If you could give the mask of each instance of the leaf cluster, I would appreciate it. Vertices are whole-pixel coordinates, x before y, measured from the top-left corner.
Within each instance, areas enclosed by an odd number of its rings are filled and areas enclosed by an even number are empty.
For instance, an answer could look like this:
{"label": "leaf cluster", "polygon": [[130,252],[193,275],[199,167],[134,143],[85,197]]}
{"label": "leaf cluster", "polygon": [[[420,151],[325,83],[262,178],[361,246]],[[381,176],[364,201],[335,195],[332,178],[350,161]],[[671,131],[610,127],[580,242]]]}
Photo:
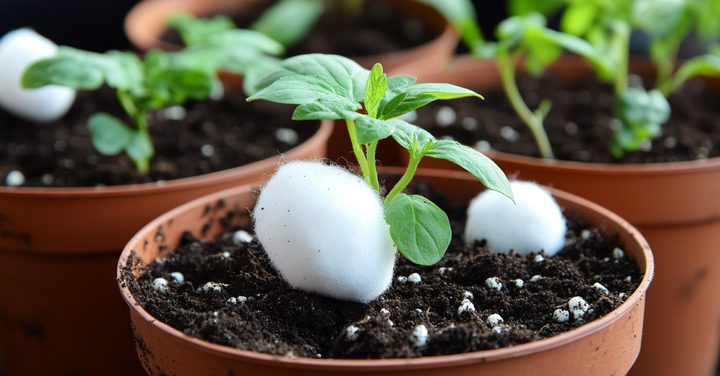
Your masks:
{"label": "leaf cluster", "polygon": [[214,55],[211,60],[218,63],[217,69],[243,75],[243,89],[247,95],[251,95],[258,79],[278,65],[280,61],[276,56],[284,54],[285,50],[283,44],[262,32],[237,28],[231,19],[225,15],[217,15],[211,18],[199,18],[189,13],[181,12],[170,18],[167,24],[177,30],[186,46],[191,50]]}
{"label": "leaf cluster", "polygon": [[365,181],[380,193],[375,163],[375,150],[379,141],[391,137],[410,153],[410,160],[407,172],[385,197],[386,217],[392,237],[401,253],[414,262],[425,265],[434,264],[443,255],[450,241],[450,230],[448,218],[437,206],[424,197],[407,195],[401,192],[410,181],[421,159],[425,156],[449,160],[468,170],[490,188],[512,198],[512,192],[506,177],[492,161],[476,150],[449,140],[437,140],[428,132],[397,117],[438,99],[449,99],[473,96],[483,98],[473,91],[452,85],[440,83],[427,83],[415,84],[415,78],[408,76],[387,77],[378,63],[369,72],[350,59],[335,55],[308,54],[287,59],[257,83],[261,90],[249,97],[249,101],[261,99],[281,103],[298,105],[293,114],[294,120],[326,119],[330,120],[341,119],[345,120],[356,157]]}
{"label": "leaf cluster", "polygon": [[[626,151],[637,150],[644,142],[658,135],[661,124],[667,120],[667,103],[659,104],[663,99],[656,94],[655,89],[665,98],[691,77],[699,75],[720,76],[720,60],[715,52],[690,58],[681,64],[679,69],[675,70],[679,45],[694,29],[701,38],[713,40],[720,36],[720,24],[716,23],[720,15],[720,0],[555,0],[544,2],[525,0],[512,0],[509,5],[512,14],[527,16],[531,14],[555,14],[561,11],[560,28],[565,39],[581,38],[590,46],[578,51],[565,43],[564,48],[585,57],[596,69],[600,78],[614,83],[617,97],[615,115],[620,122],[610,148],[612,155],[622,157]],[[657,69],[656,89],[628,88],[628,57],[630,33],[635,30],[644,32],[650,38],[650,57]],[[528,54],[547,58],[543,60],[534,57],[530,59],[536,67],[554,60],[552,48],[540,45],[541,53],[533,52]],[[655,98],[651,102],[658,105],[636,109],[632,107],[637,104],[647,103],[647,98]],[[637,113],[645,113],[647,121],[637,122]],[[608,58],[611,64],[607,66],[599,60]],[[536,73],[541,71],[530,66],[529,70]]]}

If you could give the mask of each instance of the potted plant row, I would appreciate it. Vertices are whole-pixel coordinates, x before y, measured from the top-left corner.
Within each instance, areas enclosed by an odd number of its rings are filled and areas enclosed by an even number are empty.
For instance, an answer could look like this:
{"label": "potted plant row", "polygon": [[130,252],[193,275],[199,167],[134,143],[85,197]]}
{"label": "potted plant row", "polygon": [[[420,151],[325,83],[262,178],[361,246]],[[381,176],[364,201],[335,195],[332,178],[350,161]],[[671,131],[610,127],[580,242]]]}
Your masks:
{"label": "potted plant row", "polygon": [[[272,374],[310,374],[347,372],[401,374],[483,373],[491,375],[544,373],[623,374],[630,369],[640,349],[645,292],[653,276],[652,254],[639,232],[618,216],[583,199],[558,191],[549,192],[533,183],[509,182],[497,166],[480,152],[451,140],[442,140],[397,117],[439,99],[479,97],[475,92],[448,84],[417,84],[408,76],[387,77],[378,63],[370,72],[345,57],[314,54],[289,58],[259,81],[259,91],[249,98],[297,105],[293,119],[342,119],[346,123],[359,173],[319,162],[291,162],[283,165],[263,187],[252,184],[209,195],[177,208],[152,221],[127,244],[118,263],[117,282],[130,310],[139,356],[148,374],[222,374],[252,372]],[[621,278],[587,275],[594,283],[581,288],[592,304],[568,291],[566,277],[588,266],[590,254],[580,245],[573,260],[560,261],[567,242],[579,245],[591,238],[599,241],[597,265],[607,271],[625,265],[635,265],[633,275]],[[435,287],[424,286],[453,275],[470,280],[458,297],[444,297],[453,308],[445,312],[442,303],[412,310],[398,295],[423,295]],[[531,313],[548,322],[538,328],[552,328],[546,338],[499,349],[506,339],[526,332],[516,319],[550,298],[545,313]],[[378,169],[374,155],[379,141],[391,137],[410,153],[408,167]],[[463,202],[460,212],[465,212],[468,200],[484,189],[490,189],[477,197],[467,212],[466,242],[456,236],[458,223],[432,202],[445,194],[451,203]],[[512,259],[556,276],[525,274],[514,279],[493,277]],[[417,169],[422,157],[445,159],[460,165],[469,172]],[[337,350],[354,359],[323,359],[334,350],[317,350],[315,337],[325,334],[335,338]],[[400,359],[368,359],[395,336],[400,337]],[[526,308],[514,311],[494,299],[516,292],[530,303]],[[261,345],[248,349],[222,346],[238,336],[261,339]],[[428,197],[405,193],[414,175],[427,181],[439,194],[417,185],[416,192],[426,192]],[[464,268],[458,261],[464,258],[479,262],[486,256],[499,258],[498,264]],[[469,351],[477,336],[489,339],[492,350]],[[564,215],[584,222],[583,231],[567,229]],[[274,316],[285,316],[291,328],[276,330]],[[427,348],[446,350],[453,347],[460,354],[435,356]],[[260,292],[259,281],[269,278],[277,283]],[[548,288],[554,283],[560,287],[562,297],[552,297]],[[290,341],[284,332],[309,326]],[[403,313],[421,318],[412,324],[401,321]],[[612,301],[618,304],[603,314],[594,314]],[[251,311],[251,307],[265,307],[269,316]],[[473,252],[484,246],[493,250],[484,255]],[[638,287],[619,294],[619,285]],[[451,244],[461,252],[444,254]],[[531,290],[544,298],[530,298]],[[573,241],[565,235],[578,231]],[[431,266],[441,260],[442,269]],[[416,271],[406,276],[393,273]],[[393,334],[380,334],[383,327]],[[282,299],[294,296],[298,302]],[[299,341],[299,347],[285,347]]]}
{"label": "potted plant row", "polygon": [[[109,374],[126,375],[143,373],[132,347],[132,336],[121,299],[117,296],[112,270],[122,247],[135,232],[154,217],[193,198],[255,180],[274,171],[274,164],[283,159],[324,157],[332,124],[297,127],[289,122],[278,122],[265,138],[256,137],[265,130],[259,128],[277,108],[261,108],[258,116],[245,103],[245,95],[223,85],[216,74],[220,66],[232,57],[229,50],[258,54],[279,47],[265,36],[250,33],[178,52],[149,51],[143,59],[131,52],[110,51],[103,54],[57,46],[29,30],[18,30],[0,39],[3,73],[1,86],[3,106],[9,110],[0,113],[3,128],[0,200],[0,289],[4,290],[0,305],[0,355],[9,374]],[[236,146],[245,138],[251,146]],[[242,148],[252,151],[243,157]],[[22,77],[24,88],[17,86]],[[22,117],[45,123],[37,124]]]}
{"label": "potted plant row", "polygon": [[[720,61],[714,52],[677,63],[674,58],[677,47],[690,30],[715,10],[705,3],[679,2],[673,5],[637,1],[578,4],[569,2],[560,22],[563,32],[549,29],[538,12],[511,17],[498,26],[496,43],[477,42],[475,52],[496,62],[496,69],[487,69],[487,62],[463,56],[448,71],[417,70],[421,67],[410,64],[396,72],[416,74],[421,82],[441,80],[487,92],[496,89],[497,108],[504,107],[496,121],[483,119],[467,106],[451,110],[450,126],[441,122],[439,112],[418,113],[418,124],[447,137],[453,137],[485,151],[508,174],[566,190],[611,209],[638,227],[651,244],[657,259],[657,276],[650,294],[643,350],[631,374],[676,375],[711,375],[715,370],[720,342],[719,332],[720,300],[713,287],[717,285],[717,213],[718,163],[711,140],[715,138],[713,101]],[[651,62],[629,56],[628,42],[631,30],[645,30],[651,37]],[[684,328],[668,326],[667,322],[689,310],[698,313]],[[520,8],[538,10],[532,3],[516,1]],[[538,84],[526,72],[542,76]],[[579,140],[585,145],[578,150],[571,147]]]}

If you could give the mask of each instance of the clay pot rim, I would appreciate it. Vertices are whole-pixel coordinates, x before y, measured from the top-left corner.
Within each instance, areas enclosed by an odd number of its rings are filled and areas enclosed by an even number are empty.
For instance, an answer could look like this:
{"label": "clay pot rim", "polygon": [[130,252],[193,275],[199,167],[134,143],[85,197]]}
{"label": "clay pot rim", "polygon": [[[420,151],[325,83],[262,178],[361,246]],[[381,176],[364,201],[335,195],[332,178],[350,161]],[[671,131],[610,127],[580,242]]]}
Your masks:
{"label": "clay pot rim", "polygon": [[627,175],[631,176],[652,175],[667,175],[690,174],[699,173],[707,171],[715,171],[720,169],[720,157],[709,158],[702,160],[670,162],[661,163],[631,164],[591,163],[573,161],[569,161],[526,156],[491,150],[491,151],[482,152],[491,159],[501,159],[510,162],[531,166],[538,169],[545,169],[549,168],[566,172],[580,173],[588,175]]}
{"label": "clay pot rim", "polygon": [[[133,6],[126,16],[124,22],[124,26],[125,34],[132,44],[138,48],[145,51],[154,48],[158,48],[170,51],[177,50],[179,46],[166,42],[154,37],[150,38],[138,31],[145,22],[147,9],[153,8],[157,5],[161,5],[168,10],[168,14],[188,9],[187,4],[194,2],[190,0],[143,0]],[[406,52],[412,52],[421,50],[429,45],[452,43],[459,41],[459,37],[452,25],[437,12],[440,18],[444,20],[444,26],[436,29],[434,21],[428,24],[440,34],[430,41],[404,50]],[[355,57],[355,59],[378,60],[382,60],[386,56],[394,53],[390,52],[385,54],[362,56]],[[226,7],[232,4],[231,0],[222,2],[219,5]],[[420,6],[431,7],[423,3],[417,4]]]}
{"label": "clay pot rim", "polygon": [[[153,182],[147,183],[100,187],[10,187],[4,186],[0,187],[0,195],[8,197],[35,197],[40,196],[62,198],[109,197],[130,196],[142,194],[149,194],[181,190],[229,181],[237,178],[238,170],[247,170],[248,176],[268,170],[268,165],[276,163],[278,157],[275,156],[233,168],[201,175],[165,181],[164,183]],[[318,129],[309,139],[279,155],[283,159],[296,159],[306,153],[306,149],[313,149],[315,145],[328,139],[335,125],[332,121],[322,120]]]}
{"label": "clay pot rim", "polygon": [[[573,201],[617,224],[638,240],[645,262],[639,266],[644,272],[643,279],[638,287],[627,299],[624,303],[604,317],[562,334],[537,341],[511,347],[460,354],[403,359],[372,359],[368,360],[295,358],[279,356],[232,348],[207,342],[187,335],[161,322],[153,317],[138,304],[127,287],[121,283],[121,269],[125,264],[134,244],[138,243],[147,233],[152,233],[162,224],[193,207],[220,200],[225,197],[255,190],[259,185],[251,183],[211,194],[184,204],[166,213],[149,223],[132,238],[122,252],[119,258],[116,277],[121,293],[127,304],[149,323],[179,340],[198,347],[203,351],[223,357],[233,358],[240,357],[245,361],[260,364],[272,364],[276,366],[339,372],[371,368],[376,371],[424,369],[438,367],[458,366],[513,358],[546,351],[562,346],[599,331],[617,321],[643,299],[653,278],[655,269],[654,258],[649,245],[635,227],[614,213],[596,204],[575,195],[546,186],[562,207],[569,201]],[[433,170],[427,169],[425,177],[457,177],[468,174],[460,171]],[[390,167],[381,171],[392,174],[404,172],[404,168]]]}

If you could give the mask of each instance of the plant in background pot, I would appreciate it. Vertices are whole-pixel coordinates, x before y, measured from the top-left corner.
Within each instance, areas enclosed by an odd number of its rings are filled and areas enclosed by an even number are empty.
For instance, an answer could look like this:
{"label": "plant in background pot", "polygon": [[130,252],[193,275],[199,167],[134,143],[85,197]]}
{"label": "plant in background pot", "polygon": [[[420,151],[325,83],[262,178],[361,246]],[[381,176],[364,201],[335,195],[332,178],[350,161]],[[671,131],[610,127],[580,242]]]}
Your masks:
{"label": "plant in background pot", "polygon": [[[485,64],[473,67],[473,61],[463,59],[446,72],[417,71],[418,66],[402,68],[396,72],[416,74],[420,82],[441,80],[487,92],[487,101],[505,109],[493,121],[488,112],[469,112],[473,106],[458,104],[452,111],[451,127],[436,127],[439,113],[418,111],[417,123],[441,137],[449,137],[484,149],[493,148],[487,153],[507,174],[553,186],[579,195],[611,209],[638,227],[653,247],[659,265],[656,281],[651,290],[643,350],[631,374],[670,375],[674,374],[709,375],[715,370],[720,339],[717,334],[720,303],[714,288],[719,281],[715,266],[718,262],[717,235],[720,204],[715,193],[720,182],[717,148],[712,143],[718,133],[713,111],[717,80],[711,77],[696,77],[679,86],[668,97],[672,111],[667,122],[663,124],[664,98],[651,91],[637,103],[645,106],[630,107],[632,96],[616,100],[617,87],[624,81],[631,87],[642,79],[652,84],[655,70],[628,56],[623,38],[613,38],[617,43],[607,43],[604,54],[615,61],[615,85],[601,85],[595,80],[580,80],[594,76],[598,64],[589,64],[576,56],[559,58],[557,43],[547,53],[541,49],[534,61],[529,54],[525,62],[552,62],[538,84],[526,76],[518,80],[522,96],[529,106],[541,108],[541,98],[551,98],[554,106],[543,119],[556,160],[541,159],[533,137],[501,93],[494,95],[489,90],[502,86],[496,70],[488,73]],[[716,72],[717,56],[705,55],[685,62],[672,76],[679,82],[694,74],[705,75]],[[535,38],[534,49],[561,37],[559,32],[543,29],[537,23],[525,25],[529,35]],[[687,310],[701,312],[684,329],[668,327],[665,322]],[[621,160],[611,156],[609,145],[619,138],[627,146],[642,146],[637,151],[625,151]],[[600,26],[623,24],[622,31],[635,24],[624,18],[609,24],[593,5],[591,15],[604,20]],[[467,84],[478,76],[495,74],[490,86],[471,86]],[[652,9],[653,2],[616,3],[629,10]],[[602,37],[594,40],[590,36],[581,43],[598,51]],[[677,10],[669,13],[686,16],[692,12]],[[578,40],[569,34],[562,34],[562,38]],[[677,2],[676,5],[690,6],[694,3]],[[673,25],[665,20],[654,24]],[[582,148],[573,147],[582,140]]]}
{"label": "plant in background pot", "polygon": [[[26,96],[10,96],[10,108],[24,108],[20,112],[37,116],[48,112],[57,119],[38,126],[0,111],[3,133],[0,171],[7,186],[0,187],[0,288],[4,291],[0,306],[0,352],[9,374],[138,374],[143,372],[134,353],[127,318],[118,311],[123,306],[114,287],[112,272],[122,245],[147,221],[170,208],[194,198],[232,186],[256,180],[274,171],[274,164],[281,159],[276,150],[284,147],[286,159],[324,156],[332,124],[322,124],[317,132],[306,126],[308,133],[296,132],[295,146],[277,139],[272,129],[269,142],[257,137],[242,160],[233,158],[238,152],[231,140],[258,133],[263,120],[253,120],[251,113],[219,113],[202,118],[194,112],[203,108],[233,108],[226,103],[236,95],[227,90],[222,101],[190,101],[180,106],[187,98],[204,98],[219,86],[216,70],[229,49],[219,45],[171,53],[149,52],[144,62],[134,54],[117,51],[99,54],[62,47],[47,54],[35,54],[36,41],[19,42],[9,35],[0,42],[3,66],[15,64],[12,57],[31,56],[21,68],[1,69],[4,75],[0,91],[16,91]],[[26,90],[19,87],[20,76],[29,63],[45,56],[25,75],[25,82],[33,87],[51,83],[91,89],[107,83],[97,91],[78,91],[75,104],[52,93],[43,103],[32,95],[59,89],[75,95],[75,90],[60,86]],[[70,111],[64,116],[50,105],[63,100]],[[220,135],[223,117],[238,127]],[[189,129],[195,136],[173,145]],[[272,124],[275,129],[293,130],[292,124]],[[232,163],[220,171],[212,169],[226,159]],[[178,120],[178,114],[196,119],[185,124]],[[89,113],[110,112],[93,116],[86,127]],[[278,109],[266,109],[265,119]],[[270,143],[271,151],[257,150]],[[58,282],[69,291],[60,293]],[[91,186],[71,186],[83,181]],[[153,143],[149,141],[148,128],[153,135]],[[214,147],[209,140],[220,140]],[[239,103],[246,104],[244,94]]]}
{"label": "plant in background pot", "polygon": [[[177,29],[184,45],[192,45],[196,36],[234,28],[235,24],[229,16],[242,19],[236,22],[239,26],[264,32],[285,45],[290,56],[300,53],[322,52],[351,56],[368,70],[378,60],[387,70],[414,61],[440,68],[449,60],[458,44],[458,36],[453,28],[470,38],[479,34],[472,9],[465,1],[403,0],[333,1],[325,2],[317,0],[286,0],[273,3],[269,9],[263,10],[271,2],[225,1],[174,1],[152,0],[140,2],[127,16],[126,28],[129,39],[142,50],[157,46],[166,49],[178,48],[160,39],[171,27]],[[328,156],[333,160],[349,157],[346,153],[349,149],[348,136],[339,125],[329,144]],[[378,153],[386,164],[399,164],[399,157],[394,150],[381,148]],[[230,82],[237,82],[237,75],[233,74],[235,67],[228,66],[224,76]],[[419,44],[418,40],[430,40],[408,49],[399,47],[403,39],[408,39],[410,45]],[[220,12],[211,19],[192,20],[188,13],[201,17],[207,17]],[[271,67],[275,62],[266,61],[265,67]]]}
{"label": "plant in background pot", "polygon": [[[254,201],[254,184],[218,193],[181,206],[150,223],[128,243],[118,264],[118,283],[129,305],[141,360],[150,374],[222,374],[253,371],[268,374],[371,372],[440,374],[474,372],[492,375],[543,372],[589,373],[591,369],[608,374],[627,372],[639,351],[644,291],[652,276],[652,257],[640,235],[618,217],[594,205],[561,192],[553,192],[564,212],[543,188],[527,183],[509,183],[493,163],[476,151],[452,141],[439,140],[414,125],[393,117],[433,101],[478,94],[447,84],[413,84],[414,79],[406,76],[385,77],[379,64],[368,72],[350,60],[335,56],[305,55],[289,59],[259,82],[270,84],[249,98],[297,104],[293,117],[345,119],[362,176],[318,162],[291,162],[280,167]],[[483,238],[495,252],[462,241],[457,217],[452,215],[453,231],[444,212],[424,196],[401,193],[415,173],[453,201],[466,203],[484,184],[491,188],[475,199],[467,216],[477,234],[467,233],[468,240]],[[378,141],[391,136],[413,156],[407,168],[386,169],[390,174],[379,179],[373,153]],[[507,253],[494,237],[497,226],[522,243],[522,235],[510,229],[536,227],[539,238],[550,242],[521,247],[518,242],[508,246],[519,253]],[[415,168],[423,155],[455,161],[473,174],[450,171],[422,171]],[[578,290],[588,301],[568,291],[568,275],[586,274],[591,280]],[[567,233],[575,246],[566,246],[564,214],[587,221]],[[520,297],[524,308],[512,308],[499,301],[511,295]],[[250,220],[246,207],[252,207],[257,240],[245,231]],[[600,277],[588,259],[594,258],[602,270],[618,273]],[[618,241],[602,236],[595,226],[604,226]],[[384,196],[381,181],[398,183]],[[535,317],[543,323],[525,324],[520,318]],[[236,224],[246,227],[217,235]],[[489,222],[477,219],[478,213],[495,219]],[[598,245],[597,255],[592,250],[587,241]],[[330,356],[361,359],[318,359]],[[284,319],[292,327],[278,329]],[[530,334],[532,324],[539,330],[539,335]],[[418,185],[414,189],[438,196]],[[396,259],[395,248],[406,257]],[[453,253],[443,255],[453,242]],[[619,292],[622,286],[639,288]],[[465,280],[452,288],[452,281]],[[497,349],[511,342],[513,347]]]}
{"label": "plant in background pot", "polygon": [[[304,41],[305,47],[296,47],[300,53],[321,52],[347,55],[341,51],[326,48],[348,48],[348,37],[361,41],[350,54],[368,54],[362,50],[384,52],[371,52],[373,56],[361,57],[362,63],[368,69],[378,60],[388,69],[415,60],[422,60],[429,64],[440,66],[448,60],[457,46],[458,36],[444,16],[432,7],[414,0],[399,0],[337,1],[323,2],[315,0],[287,0],[278,2],[259,19],[270,2],[256,3],[248,1],[207,1],[185,0],[181,1],[149,0],[140,2],[127,15],[125,27],[129,40],[142,50],[158,47],[165,49],[179,48],[177,44],[168,43],[161,38],[168,28],[167,21],[177,12],[187,12],[204,18],[219,13],[248,19],[237,25],[263,31],[290,46],[309,31],[315,24],[329,24],[328,30],[318,27],[318,32],[311,32],[311,41]],[[452,7],[456,2],[423,1],[444,10],[458,26],[469,24],[464,20],[468,13],[457,11]],[[402,40],[406,35],[413,47],[398,51],[398,45],[386,44],[385,40]],[[388,26],[393,30],[387,34],[377,34],[378,30]],[[350,15],[361,15],[357,17],[337,19],[338,14],[344,17]],[[388,22],[389,15],[394,15],[399,18]],[[336,35],[343,37],[336,42],[332,41]],[[360,28],[345,30],[349,26]]]}

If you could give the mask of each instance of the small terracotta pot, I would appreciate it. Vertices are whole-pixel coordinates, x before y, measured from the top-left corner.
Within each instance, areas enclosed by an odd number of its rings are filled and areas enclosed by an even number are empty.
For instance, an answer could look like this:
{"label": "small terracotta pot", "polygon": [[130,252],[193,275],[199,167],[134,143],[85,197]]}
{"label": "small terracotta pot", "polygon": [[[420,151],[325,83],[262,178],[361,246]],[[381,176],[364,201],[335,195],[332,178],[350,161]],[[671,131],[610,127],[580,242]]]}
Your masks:
{"label": "small terracotta pot", "polygon": [[[179,207],[157,218],[136,234],[123,251],[118,266],[118,279],[122,293],[129,307],[139,355],[146,370],[152,375],[219,375],[236,374],[297,375],[338,374],[349,372],[360,375],[448,375],[452,374],[513,375],[560,374],[571,375],[623,375],[630,369],[640,351],[646,290],[653,276],[654,264],[649,247],[638,231],[621,218],[605,209],[578,197],[552,189],[553,195],[567,213],[576,213],[591,223],[600,224],[610,233],[617,234],[625,249],[636,258],[645,276],[637,290],[618,308],[606,316],[569,332],[551,338],[507,348],[456,355],[408,359],[368,360],[315,359],[282,357],[235,349],[209,343],[186,335],[156,320],[138,305],[128,289],[121,281],[121,273],[127,269],[128,258],[133,250],[146,264],[166,255],[177,247],[182,233],[187,230],[200,238],[211,239],[223,230],[215,225],[207,232],[206,223],[218,223],[227,210],[252,206],[255,200],[254,185],[246,185],[207,196]],[[417,179],[427,181],[454,200],[467,202],[484,188],[475,178],[464,172],[433,170],[418,170]],[[400,176],[401,171],[395,167],[382,171]],[[249,217],[237,218],[239,223],[248,222]],[[216,209],[207,212],[208,205]],[[221,199],[225,205],[216,205]],[[165,236],[157,237],[161,231]]]}
{"label": "small terracotta pot", "polygon": [[[599,164],[540,159],[492,151],[486,153],[507,175],[544,184],[573,193],[608,208],[639,228],[652,247],[657,261],[657,273],[653,287],[649,291],[643,349],[630,375],[676,376],[709,376],[715,374],[720,346],[720,225],[720,158],[696,161],[637,165]],[[422,66],[414,65],[399,68],[398,73],[417,75],[422,82],[447,82],[486,92],[500,86],[499,80],[478,81],[478,77],[496,77],[498,71],[489,63],[465,58],[457,61],[451,70],[442,71],[422,70]],[[549,68],[552,73],[571,80],[595,75],[579,58],[564,58]],[[453,169],[458,168],[444,161],[425,158],[420,166]],[[634,61],[630,71],[641,74],[651,73],[651,67],[646,62]],[[716,89],[718,82],[709,80],[706,86]],[[691,317],[679,325],[671,324],[684,317]]]}
{"label": "small terracotta pot", "polygon": [[[241,12],[250,4],[251,0],[143,0],[130,10],[125,20],[125,31],[128,38],[137,48],[144,51],[153,48],[159,48],[167,50],[176,50],[182,47],[161,40],[162,35],[168,30],[166,22],[169,17],[180,11],[187,11],[198,16],[209,16],[220,13],[229,14]],[[439,68],[449,60],[454,52],[459,42],[459,37],[449,23],[434,9],[424,4],[411,0],[390,0],[400,8],[418,17],[438,33],[438,37],[429,42],[410,49],[380,55],[363,57],[355,59],[359,64],[369,69],[377,62],[382,62],[385,72],[412,61],[420,61]]]}
{"label": "small terracotta pot", "polygon": [[113,272],[121,249],[138,229],[162,213],[195,198],[241,184],[260,180],[263,175],[273,173],[277,162],[282,160],[325,157],[327,141],[332,130],[332,123],[325,120],[316,134],[307,141],[281,156],[270,158],[244,166],[214,173],[157,184],[144,184],[97,188],[22,188],[0,187],[0,347],[0,354],[10,375],[125,375],[144,374],[134,351],[132,335],[122,299],[117,293]]}

